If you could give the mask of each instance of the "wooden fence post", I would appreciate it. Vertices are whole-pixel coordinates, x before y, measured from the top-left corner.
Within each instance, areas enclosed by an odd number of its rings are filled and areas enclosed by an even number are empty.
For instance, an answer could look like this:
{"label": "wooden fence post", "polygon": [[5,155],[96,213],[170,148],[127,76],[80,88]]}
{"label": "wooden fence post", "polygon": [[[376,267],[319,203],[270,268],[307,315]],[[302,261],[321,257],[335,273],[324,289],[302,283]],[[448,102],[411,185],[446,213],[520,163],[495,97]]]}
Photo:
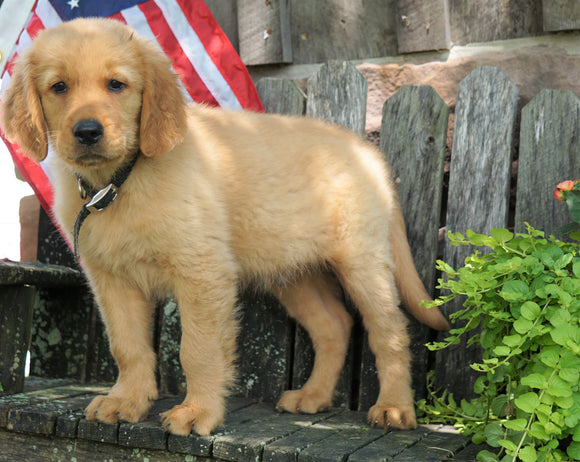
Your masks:
{"label": "wooden fence post", "polygon": [[[449,109],[434,90],[427,86],[405,86],[384,103],[380,147],[391,168],[405,219],[408,238],[417,268],[428,292],[433,292],[435,280],[435,263],[437,252],[437,238],[440,219],[444,159]],[[429,329],[412,318],[410,332],[412,338],[413,368],[413,386],[416,398],[424,397],[428,355],[424,345],[428,340]],[[361,375],[358,408],[364,411],[374,404],[378,395],[378,384],[374,362],[374,356],[370,350],[365,334],[361,365]]]}
{"label": "wooden fence post", "polygon": [[303,115],[305,110],[306,96],[298,87],[294,81],[290,79],[267,78],[263,78],[258,81],[256,87],[264,108],[267,113],[272,113],[292,115]]}
{"label": "wooden fence post", "polygon": [[25,363],[30,337],[35,289],[29,286],[18,285],[14,286],[0,286],[1,291],[0,308],[0,326],[2,330],[0,337],[0,383],[1,387],[0,394],[10,394],[22,392],[24,383],[25,369]]}
{"label": "wooden fence post", "polygon": [[351,62],[343,61],[329,61],[320,68],[317,73],[308,79],[308,89],[306,115],[312,117],[320,118],[332,123],[345,126],[364,137],[365,132],[367,89],[367,82]]}
{"label": "wooden fence post", "polygon": [[516,231],[525,231],[525,222],[540,230],[550,234],[571,221],[568,208],[554,199],[553,192],[559,182],[580,177],[580,100],[572,91],[554,90],[543,90],[522,109],[519,161],[518,166],[517,201],[515,221]]}
{"label": "wooden fence post", "polygon": [[[319,118],[335,124],[342,125],[363,136],[365,131],[367,87],[366,80],[350,62],[332,61],[323,65],[308,81],[308,90],[306,112],[307,116]],[[308,378],[312,368],[314,354],[309,337],[302,327],[297,327],[296,332],[293,378],[293,388],[301,387]],[[334,403],[341,406],[350,407],[353,396],[352,392],[353,358],[353,342],[351,346],[337,387]],[[360,326],[355,326],[353,335],[357,338],[360,332]]]}
{"label": "wooden fence post", "polygon": [[[448,231],[464,233],[468,229],[481,233],[488,233],[493,228],[507,227],[510,172],[518,96],[517,88],[501,69],[493,67],[478,67],[459,84],[456,107],[447,209],[446,226]],[[464,343],[448,348],[437,354],[436,377],[438,384],[459,396],[470,396],[477,375],[468,367],[481,353],[475,348],[467,349]],[[444,255],[445,261],[455,268],[463,266],[466,257],[474,250],[466,246],[455,247],[446,242]],[[443,310],[447,315],[460,309],[461,301],[457,299],[443,306]]]}
{"label": "wooden fence post", "polygon": [[[42,287],[37,289],[32,324],[30,348],[30,373],[40,377],[57,378],[69,378],[83,381],[87,379],[87,369],[92,352],[92,345],[90,345],[92,320],[96,316],[94,299],[91,291],[85,284],[74,287]],[[39,223],[38,262],[73,267],[77,266],[67,244],[56,229],[47,214],[41,209]]]}

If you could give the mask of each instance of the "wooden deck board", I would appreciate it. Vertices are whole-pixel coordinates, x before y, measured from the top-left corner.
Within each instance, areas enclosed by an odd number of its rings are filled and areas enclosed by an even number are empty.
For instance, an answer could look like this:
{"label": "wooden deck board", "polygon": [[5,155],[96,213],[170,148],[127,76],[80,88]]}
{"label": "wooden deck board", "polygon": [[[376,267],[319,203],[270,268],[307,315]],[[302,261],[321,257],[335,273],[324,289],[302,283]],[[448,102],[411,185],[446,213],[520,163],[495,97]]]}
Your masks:
{"label": "wooden deck board", "polygon": [[[366,413],[335,408],[317,415],[296,415],[276,412],[272,403],[259,403],[246,398],[230,398],[225,423],[210,437],[194,435],[183,437],[166,434],[160,426],[159,414],[180,402],[180,397],[164,397],[156,401],[145,421],[135,424],[123,422],[111,425],[85,420],[82,410],[96,394],[106,392],[108,387],[97,385],[64,384],[47,380],[42,385],[48,388],[0,397],[0,461],[27,460],[51,461],[62,460],[91,461],[103,459],[126,461],[140,460],[159,461],[184,460],[183,456],[203,460],[256,461],[379,461],[383,460],[418,461],[460,460],[464,462],[475,460],[476,451],[467,439],[450,427],[422,426],[412,431],[391,431],[369,427],[366,421]],[[61,386],[50,387],[53,383]]]}

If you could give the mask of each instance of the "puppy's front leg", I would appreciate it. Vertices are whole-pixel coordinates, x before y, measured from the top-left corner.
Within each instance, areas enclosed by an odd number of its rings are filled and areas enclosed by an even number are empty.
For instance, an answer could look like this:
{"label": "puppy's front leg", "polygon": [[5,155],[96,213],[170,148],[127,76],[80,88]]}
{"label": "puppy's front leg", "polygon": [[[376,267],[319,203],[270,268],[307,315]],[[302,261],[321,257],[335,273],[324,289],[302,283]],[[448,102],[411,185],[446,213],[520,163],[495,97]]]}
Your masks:
{"label": "puppy's front leg", "polygon": [[146,299],[143,293],[130,284],[107,274],[92,275],[91,280],[107,331],[112,354],[119,368],[119,375],[116,383],[107,396],[97,396],[87,408],[85,412],[87,419],[111,423],[121,420],[136,422],[145,418],[152,403],[157,397],[157,388],[154,374],[156,358],[152,345],[152,315],[154,307],[153,303]]}
{"label": "puppy's front leg", "polygon": [[178,301],[182,330],[180,357],[187,382],[187,393],[183,403],[162,414],[162,424],[168,432],[179,435],[188,435],[192,430],[201,435],[207,435],[223,422],[225,411],[225,396],[234,379],[233,362],[235,358],[236,340],[236,325],[234,311],[237,288],[235,279],[222,274],[206,280],[183,280],[176,284],[175,294]]}

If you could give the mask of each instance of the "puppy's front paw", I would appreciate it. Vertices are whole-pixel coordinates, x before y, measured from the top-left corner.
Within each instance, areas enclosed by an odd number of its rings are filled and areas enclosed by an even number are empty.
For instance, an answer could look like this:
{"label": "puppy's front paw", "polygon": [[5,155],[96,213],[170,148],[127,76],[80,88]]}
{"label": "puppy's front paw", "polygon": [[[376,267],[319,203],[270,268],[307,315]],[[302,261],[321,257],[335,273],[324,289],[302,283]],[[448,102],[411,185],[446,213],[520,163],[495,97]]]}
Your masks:
{"label": "puppy's front paw", "polygon": [[147,415],[148,411],[152,404],[152,401],[147,399],[143,400],[138,400],[134,398],[126,398],[114,396],[103,396],[101,395],[94,398],[85,411],[86,420],[96,420],[106,423],[116,423],[120,420],[122,420],[134,423],[144,419]]}
{"label": "puppy's front paw", "polygon": [[286,391],[282,396],[277,405],[277,410],[281,412],[285,411],[293,413],[298,413],[313,414],[324,410],[330,407],[332,403],[330,398],[325,393],[308,391],[304,389],[299,390],[294,390]]}
{"label": "puppy's front paw", "polygon": [[396,428],[403,430],[413,429],[417,427],[414,405],[408,406],[403,406],[385,405],[378,403],[369,409],[368,420],[372,426],[378,425],[387,429]]}
{"label": "puppy's front paw", "polygon": [[163,428],[168,432],[173,434],[186,436],[190,434],[192,430],[202,436],[207,436],[218,426],[223,422],[225,412],[223,408],[213,409],[203,409],[199,406],[182,404],[174,407],[170,410],[161,414]]}

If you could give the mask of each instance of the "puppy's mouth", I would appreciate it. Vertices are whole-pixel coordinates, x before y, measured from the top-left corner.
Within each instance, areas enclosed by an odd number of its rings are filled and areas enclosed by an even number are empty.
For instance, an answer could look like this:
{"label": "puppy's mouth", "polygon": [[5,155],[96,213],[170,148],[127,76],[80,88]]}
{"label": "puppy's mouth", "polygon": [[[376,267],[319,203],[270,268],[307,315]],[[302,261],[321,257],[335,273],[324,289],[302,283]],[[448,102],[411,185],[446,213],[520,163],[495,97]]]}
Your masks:
{"label": "puppy's mouth", "polygon": [[84,150],[84,152],[78,152],[73,155],[69,157],[69,161],[73,164],[79,167],[84,168],[101,168],[108,165],[116,160],[116,156],[105,153],[100,152],[96,153],[91,150]]}

